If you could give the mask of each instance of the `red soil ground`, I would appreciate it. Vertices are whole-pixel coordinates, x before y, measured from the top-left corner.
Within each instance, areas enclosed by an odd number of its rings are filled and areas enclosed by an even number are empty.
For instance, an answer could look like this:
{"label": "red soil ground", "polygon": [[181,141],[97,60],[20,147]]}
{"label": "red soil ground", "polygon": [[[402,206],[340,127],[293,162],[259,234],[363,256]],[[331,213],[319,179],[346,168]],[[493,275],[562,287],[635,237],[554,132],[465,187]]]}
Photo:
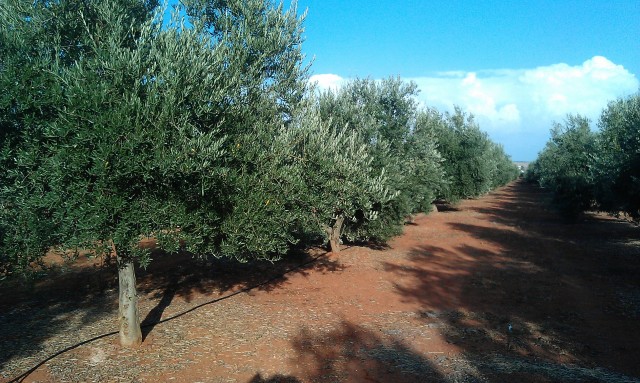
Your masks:
{"label": "red soil ground", "polygon": [[[4,288],[0,300],[0,380],[8,381],[45,360],[37,369],[21,379],[26,382],[100,381],[149,382],[464,382],[640,382],[640,229],[632,224],[599,214],[589,214],[580,223],[567,224],[546,207],[547,193],[525,183],[514,183],[479,199],[466,201],[453,208],[419,217],[383,249],[348,246],[337,256],[317,251],[296,255],[274,266],[266,264],[240,266],[225,262],[198,263],[186,256],[159,255],[148,271],[140,271],[138,280],[145,337],[142,347],[132,350],[121,349],[114,334],[74,347],[77,343],[115,330],[116,302],[112,271],[71,272],[35,285],[28,291]],[[71,345],[71,350],[51,358],[52,354]]]}

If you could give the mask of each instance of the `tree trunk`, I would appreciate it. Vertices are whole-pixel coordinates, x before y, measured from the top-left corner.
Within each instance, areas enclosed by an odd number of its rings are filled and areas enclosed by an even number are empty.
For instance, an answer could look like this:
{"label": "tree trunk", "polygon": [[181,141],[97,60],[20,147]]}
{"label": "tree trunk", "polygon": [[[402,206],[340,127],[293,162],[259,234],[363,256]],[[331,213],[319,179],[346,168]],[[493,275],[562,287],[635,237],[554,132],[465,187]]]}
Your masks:
{"label": "tree trunk", "polygon": [[333,226],[329,230],[329,243],[331,252],[336,254],[340,252],[340,240],[341,232],[344,221],[344,216],[338,216]]}
{"label": "tree trunk", "polygon": [[138,311],[138,302],[134,264],[132,259],[126,256],[122,257],[116,253],[118,270],[119,286],[119,332],[121,345],[125,347],[139,346],[142,342],[142,335]]}

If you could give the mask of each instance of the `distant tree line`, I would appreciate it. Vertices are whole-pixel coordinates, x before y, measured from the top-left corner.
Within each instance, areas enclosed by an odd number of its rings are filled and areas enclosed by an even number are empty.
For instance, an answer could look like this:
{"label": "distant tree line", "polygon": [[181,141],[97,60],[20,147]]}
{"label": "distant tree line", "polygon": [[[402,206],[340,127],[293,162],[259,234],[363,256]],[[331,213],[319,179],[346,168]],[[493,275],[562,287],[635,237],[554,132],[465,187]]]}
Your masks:
{"label": "distant tree line", "polygon": [[457,109],[451,114],[418,107],[416,85],[393,77],[380,81],[356,78],[337,91],[319,92],[310,85],[301,50],[303,17],[268,0],[185,0],[169,22],[155,0],[77,0],[37,1],[5,0],[0,6],[0,150],[0,273],[3,279],[29,272],[51,248],[72,255],[81,249],[96,255],[115,254],[119,274],[121,343],[133,346],[141,341],[134,268],[151,262],[149,250],[139,246],[140,239],[151,236],[167,252],[187,251],[199,257],[228,257],[243,262],[260,259],[278,260],[295,244],[327,243],[332,251],[339,252],[341,241],[384,241],[400,232],[407,216],[430,210],[434,199],[453,201],[479,196],[518,177],[518,170],[499,145],[492,142],[470,116]]}
{"label": "distant tree line", "polygon": [[574,220],[583,212],[589,210],[598,210],[616,214],[624,214],[636,221],[640,219],[640,93],[611,102],[603,111],[597,124],[598,130],[593,131],[587,118],[577,115],[570,115],[563,124],[556,123],[551,131],[551,137],[537,159],[529,166],[526,176],[528,180],[550,189],[553,193],[553,203],[566,218]]}

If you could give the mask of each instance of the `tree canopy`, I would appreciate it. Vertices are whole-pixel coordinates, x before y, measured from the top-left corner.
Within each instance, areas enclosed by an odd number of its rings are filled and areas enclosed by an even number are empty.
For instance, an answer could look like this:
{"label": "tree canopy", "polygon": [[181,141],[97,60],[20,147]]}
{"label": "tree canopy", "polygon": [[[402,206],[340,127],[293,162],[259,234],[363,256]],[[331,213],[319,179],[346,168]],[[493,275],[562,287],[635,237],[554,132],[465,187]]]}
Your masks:
{"label": "tree canopy", "polygon": [[566,217],[575,219],[585,210],[597,209],[615,214],[624,213],[636,221],[640,216],[640,185],[638,181],[640,165],[640,95],[637,94],[611,102],[602,112],[598,124],[599,130],[593,132],[590,122],[583,116],[569,116],[564,124],[556,124],[551,132],[551,138],[534,163],[530,165],[527,175],[528,179],[552,190],[555,204]]}
{"label": "tree canopy", "polygon": [[[182,241],[190,252],[200,255],[225,253],[229,248],[246,246],[242,238],[234,237],[228,228],[249,198],[235,199],[254,172],[255,150],[231,150],[263,141],[283,123],[282,113],[293,107],[294,81],[305,85],[299,63],[301,56],[287,55],[265,74],[264,66],[279,44],[286,52],[298,42],[284,39],[278,29],[271,29],[264,39],[255,43],[258,59],[237,58],[232,51],[248,38],[244,32],[266,26],[245,25],[216,36],[195,20],[194,28],[185,28],[177,18],[167,27],[162,27],[161,12],[148,2],[130,1],[81,2],[70,0],[51,3],[38,1],[26,7],[22,1],[11,1],[3,8],[3,24],[12,26],[2,34],[3,62],[2,83],[8,92],[2,97],[3,122],[2,163],[7,171],[2,179],[2,258],[5,271],[25,269],[54,245],[62,249],[92,249],[98,253],[117,251],[119,266],[149,262],[148,252],[137,245],[142,237],[154,236],[162,249],[175,252]],[[271,8],[268,2],[240,2],[243,11],[253,16],[250,21],[263,24],[276,20],[274,25],[287,32],[290,39],[299,37],[301,21]],[[268,9],[267,18],[254,17]],[[236,255],[247,253],[255,249],[231,252]],[[20,75],[17,64],[27,69]],[[11,77],[18,75],[18,87]]]}

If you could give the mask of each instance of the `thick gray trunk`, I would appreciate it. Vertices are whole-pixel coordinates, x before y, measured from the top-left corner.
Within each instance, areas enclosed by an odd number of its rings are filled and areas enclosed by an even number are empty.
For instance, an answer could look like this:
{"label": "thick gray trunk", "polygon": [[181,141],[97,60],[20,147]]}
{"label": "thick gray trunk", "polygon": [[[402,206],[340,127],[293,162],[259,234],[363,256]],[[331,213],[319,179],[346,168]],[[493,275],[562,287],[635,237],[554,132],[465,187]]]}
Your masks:
{"label": "thick gray trunk", "polygon": [[341,232],[344,221],[344,217],[339,215],[333,226],[327,230],[329,238],[329,244],[331,252],[336,254],[340,252],[340,242]]}
{"label": "thick gray trunk", "polygon": [[122,346],[129,347],[140,345],[142,342],[142,335],[138,311],[138,302],[134,264],[130,258],[117,256],[118,273],[119,281],[119,328],[120,342]]}

